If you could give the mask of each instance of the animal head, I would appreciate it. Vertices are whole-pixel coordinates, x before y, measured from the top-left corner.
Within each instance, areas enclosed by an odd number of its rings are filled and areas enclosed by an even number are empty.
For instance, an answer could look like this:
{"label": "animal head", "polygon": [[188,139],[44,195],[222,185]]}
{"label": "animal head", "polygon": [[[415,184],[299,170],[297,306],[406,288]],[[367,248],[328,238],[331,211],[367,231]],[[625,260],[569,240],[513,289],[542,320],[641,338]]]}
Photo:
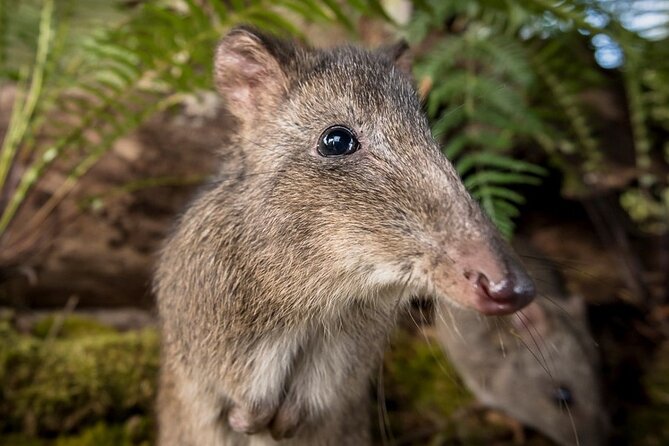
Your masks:
{"label": "animal head", "polygon": [[490,390],[511,414],[548,435],[561,445],[599,445],[603,443],[607,429],[605,408],[602,401],[598,370],[598,356],[594,343],[588,331],[583,299],[577,296],[571,296],[565,299],[552,303],[541,297],[517,315],[511,317],[512,330],[523,345],[512,352],[490,380]]}
{"label": "animal head", "polygon": [[515,256],[469,194],[434,140],[410,76],[398,61],[403,56],[402,45],[370,51],[348,46],[325,50],[310,49],[242,26],[231,31],[219,44],[215,60],[215,85],[239,123],[236,145],[244,162],[244,188],[256,198],[255,218],[251,223],[257,237],[271,237],[273,247],[272,268],[278,276],[297,264],[318,284],[330,291],[347,283],[345,294],[368,293],[391,288],[403,295],[429,294],[487,314],[511,313],[527,304],[533,297],[535,287]]}
{"label": "animal head", "polygon": [[517,314],[488,320],[468,310],[455,310],[442,306],[436,321],[439,341],[468,387],[483,404],[503,411],[525,424],[545,434],[562,446],[603,444],[608,430],[606,412],[602,399],[598,371],[598,355],[587,326],[584,301],[578,296],[563,297],[552,294],[548,297],[541,296]]}

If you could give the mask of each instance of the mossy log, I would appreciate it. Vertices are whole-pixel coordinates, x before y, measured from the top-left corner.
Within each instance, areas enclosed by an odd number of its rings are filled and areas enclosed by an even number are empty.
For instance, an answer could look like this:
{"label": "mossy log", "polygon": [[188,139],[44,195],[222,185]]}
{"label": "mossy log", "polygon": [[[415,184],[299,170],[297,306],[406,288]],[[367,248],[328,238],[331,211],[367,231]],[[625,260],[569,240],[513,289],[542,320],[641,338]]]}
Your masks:
{"label": "mossy log", "polygon": [[649,401],[647,404],[632,411],[627,430],[629,437],[629,444],[640,446],[663,446],[669,444],[669,340],[666,340],[658,349],[648,371],[642,380]]}
{"label": "mossy log", "polygon": [[159,339],[155,329],[119,333],[93,322],[71,319],[62,324],[60,333],[56,335],[50,328],[37,325],[36,336],[22,335],[13,330],[8,322],[0,322],[0,428],[0,432],[22,432],[29,435],[55,435],[74,431],[101,420],[112,422],[125,420],[135,414],[147,414],[151,412],[155,391],[155,381],[159,365]]}
{"label": "mossy log", "polygon": [[[64,319],[48,318],[35,324],[30,334],[19,334],[8,321],[0,316],[0,445],[26,446],[149,446],[154,438],[153,407],[159,363],[159,340],[157,330],[150,328],[122,333],[91,320],[76,316]],[[476,408],[470,396],[427,328],[422,333],[398,332],[385,356],[383,378],[377,390],[378,401],[370,409],[378,423],[378,437],[396,438],[401,444],[465,444],[518,444],[517,430],[496,412]],[[651,446],[666,444],[669,415],[669,343],[659,350],[650,372],[643,379],[651,404],[638,409],[627,424],[629,444]],[[520,442],[527,445],[545,445],[550,443],[533,433]]]}

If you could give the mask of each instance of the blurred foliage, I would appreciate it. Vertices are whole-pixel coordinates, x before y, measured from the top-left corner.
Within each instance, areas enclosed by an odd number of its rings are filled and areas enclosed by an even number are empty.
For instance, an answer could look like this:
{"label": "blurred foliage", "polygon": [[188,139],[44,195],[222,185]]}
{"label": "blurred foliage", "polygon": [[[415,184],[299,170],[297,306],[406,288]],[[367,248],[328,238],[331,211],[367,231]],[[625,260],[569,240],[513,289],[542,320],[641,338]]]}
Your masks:
{"label": "blurred foliage", "polygon": [[62,317],[50,316],[44,318],[39,321],[32,327],[31,334],[40,339],[54,338],[63,339],[76,339],[83,336],[111,334],[115,332],[112,328],[98,323],[88,318],[72,315],[65,318]]}
{"label": "blurred foliage", "polygon": [[432,339],[416,337],[405,331],[400,331],[395,337],[392,343],[392,347],[385,356],[384,369],[388,375],[384,382],[386,388],[395,389],[393,396],[407,403],[398,405],[412,414],[436,414],[436,419],[442,420],[454,415],[456,411],[465,405],[472,402],[473,398],[467,390],[459,377],[442,352],[436,339]]}
{"label": "blurred foliage", "polygon": [[0,436],[0,440],[5,444],[13,446],[147,446],[152,444],[153,432],[147,417],[136,416],[131,418],[124,424],[109,424],[105,422],[98,422],[91,426],[83,428],[80,433],[60,436],[54,439],[41,438],[24,434],[11,434],[4,436]]}
{"label": "blurred foliage", "polygon": [[638,408],[632,412],[629,429],[627,429],[630,444],[645,446],[657,446],[666,445],[669,438],[669,341],[665,341],[663,345],[658,349],[649,371],[643,378],[643,383],[649,399],[649,404]]}
{"label": "blurred foliage", "polygon": [[[428,94],[426,107],[447,155],[452,158],[470,190],[507,237],[513,232],[513,222],[525,200],[520,185],[540,183],[546,170],[536,164],[546,158],[564,175],[565,195],[581,197],[606,189],[613,180],[620,193],[620,204],[642,228],[655,234],[667,231],[669,223],[669,145],[666,141],[669,128],[669,47],[666,36],[654,40],[644,36],[662,36],[667,23],[655,24],[653,29],[629,30],[629,16],[634,13],[633,1],[472,0],[415,0],[409,24],[394,27],[422,50],[415,72]],[[304,21],[344,27],[354,35],[360,17],[373,17],[393,24],[379,0],[233,0],[190,0],[116,1],[30,0],[19,2],[0,0],[0,79],[16,81],[18,88],[11,119],[0,153],[0,242],[6,254],[12,246],[5,234],[29,193],[55,163],[67,159],[68,172],[51,196],[28,221],[14,226],[15,240],[35,230],[118,138],[133,130],[153,114],[182,102],[185,98],[211,88],[211,50],[224,31],[237,23],[250,23],[273,32],[303,37],[300,26]],[[632,140],[627,148],[622,140],[612,143],[585,97],[597,88],[624,92],[626,123]],[[607,39],[622,53],[622,67],[607,72],[596,64],[595,39]],[[656,11],[646,8],[646,13],[668,14],[666,2],[654,2]],[[630,172],[621,172],[620,155],[635,161]]]}
{"label": "blurred foliage", "polygon": [[[535,164],[546,157],[563,174],[566,195],[583,196],[606,188],[607,177],[619,180],[621,205],[642,228],[654,233],[666,232],[669,219],[669,144],[665,142],[669,128],[669,52],[666,38],[653,40],[645,37],[668,25],[660,23],[650,30],[630,31],[624,27],[633,11],[630,1],[573,0],[569,2],[478,0],[426,0],[413,2],[414,11],[408,25],[395,28],[424,50],[416,66],[416,74],[429,93],[426,105],[436,133],[475,197],[507,236],[513,232],[513,222],[525,200],[518,185],[538,184],[546,171]],[[17,81],[18,89],[11,119],[0,154],[0,242],[9,248],[5,234],[27,196],[54,163],[66,158],[70,170],[47,202],[29,220],[14,228],[20,236],[37,230],[48,214],[64,199],[115,140],[133,130],[153,114],[182,102],[186,97],[211,88],[211,53],[217,39],[232,25],[248,22],[270,31],[302,36],[299,23],[306,21],[343,26],[354,34],[359,17],[373,17],[390,22],[379,0],[282,0],[278,1],[164,0],[134,2],[29,0],[18,4],[9,0],[0,1],[0,79]],[[583,96],[597,87],[624,90],[632,146],[614,148]],[[593,39],[603,36],[619,46],[624,60],[613,76],[595,64]],[[625,150],[634,160],[633,172],[625,176],[613,167]],[[657,14],[667,14],[667,4],[657,1]]]}
{"label": "blurred foliage", "polygon": [[[548,137],[544,124],[534,109],[530,107],[527,94],[534,77],[525,49],[511,37],[483,23],[474,22],[461,32],[441,39],[417,64],[416,71],[419,78],[426,79],[431,87],[427,100],[427,110],[434,123],[433,130],[436,137],[444,141],[444,154],[455,162],[455,166],[468,188],[504,234],[510,236],[513,231],[513,219],[519,215],[518,206],[524,203],[525,198],[510,186],[521,184],[539,184],[545,170],[539,166],[511,157],[510,151],[526,140],[546,141]],[[446,8],[447,2],[432,2],[433,9],[418,12],[409,27],[409,34],[412,39],[422,38],[433,22],[441,28],[453,12]]]}
{"label": "blurred foliage", "polygon": [[83,429],[80,433],[76,435],[60,437],[53,442],[53,446],[147,446],[153,443],[154,429],[150,420],[146,417],[135,416],[127,420],[124,424],[110,425],[104,422],[99,422],[90,427]]}
{"label": "blurred foliage", "polygon": [[[453,159],[471,190],[503,232],[510,235],[524,197],[513,189],[520,183],[539,183],[542,171],[526,162],[546,158],[564,177],[564,194],[581,198],[613,189],[619,189],[621,205],[642,228],[655,234],[669,230],[669,160],[667,156],[669,72],[666,59],[669,55],[668,26],[669,2],[654,2],[643,11],[663,19],[650,28],[626,29],[635,11],[632,2],[620,1],[573,0],[566,2],[540,0],[526,1],[479,0],[464,2],[453,0],[428,0],[415,3],[416,11],[405,32],[415,44],[427,45],[416,66],[417,75],[429,89],[428,112],[434,123],[435,134],[445,143],[445,153]],[[601,126],[602,116],[588,102],[587,95],[602,91],[622,96],[619,113],[627,115],[619,124],[629,129],[631,140],[629,144],[606,137],[614,129]],[[621,67],[607,72],[596,63],[597,49],[593,41],[609,41],[609,51],[620,52]],[[664,37],[656,41],[643,36],[652,35]],[[623,171],[634,160],[631,174]]]}
{"label": "blurred foliage", "polygon": [[[354,31],[357,16],[387,17],[377,0],[351,0],[342,5],[337,1],[257,0],[224,2],[220,0],[162,0],[139,2],[134,8],[126,7],[123,22],[80,31],[69,26],[78,15],[75,11],[95,11],[95,0],[85,2],[44,0],[35,8],[34,2],[21,9],[28,31],[10,16],[13,0],[0,0],[0,21],[15,24],[0,28],[0,59],[3,63],[0,73],[4,79],[18,78],[18,89],[10,121],[0,153],[0,245],[6,254],[12,247],[6,236],[6,232],[29,193],[56,161],[69,160],[69,172],[50,197],[30,219],[15,228],[14,240],[37,230],[48,215],[72,190],[79,180],[107,151],[116,139],[130,132],[155,113],[181,103],[186,97],[211,88],[212,53],[216,43],[228,28],[238,23],[249,23],[279,34],[301,35],[297,21],[304,20],[340,25]],[[34,48],[34,62],[27,67],[23,47]],[[107,17],[108,6],[101,9],[99,18]],[[76,46],[58,43],[76,41]],[[25,45],[15,44],[16,40],[25,41]]]}

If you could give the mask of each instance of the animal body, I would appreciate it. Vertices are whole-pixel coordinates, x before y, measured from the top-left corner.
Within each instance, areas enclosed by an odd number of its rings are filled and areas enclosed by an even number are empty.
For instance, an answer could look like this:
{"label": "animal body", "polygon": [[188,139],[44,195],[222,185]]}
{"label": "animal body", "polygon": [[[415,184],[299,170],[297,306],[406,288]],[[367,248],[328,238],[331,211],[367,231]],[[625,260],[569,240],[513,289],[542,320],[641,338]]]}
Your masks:
{"label": "animal body", "polygon": [[243,27],[232,30],[219,44],[215,58],[215,85],[239,123],[231,144],[223,148],[218,178],[205,188],[184,213],[162,252],[154,281],[163,337],[162,372],[158,404],[160,445],[364,445],[369,443],[368,381],[380,358],[398,311],[416,294],[428,295],[489,314],[511,313],[527,304],[535,294],[531,279],[468,193],[432,137],[410,76],[400,67],[403,44],[372,51],[354,47],[314,50]]}
{"label": "animal body", "polygon": [[529,255],[524,262],[537,283],[537,299],[515,315],[482,318],[475,312],[440,305],[435,322],[435,328],[439,341],[467,386],[483,404],[503,411],[525,424],[545,434],[562,446],[605,444],[608,423],[600,387],[598,352],[588,328],[584,301],[581,297],[568,294],[556,269],[525,241],[514,248]]}

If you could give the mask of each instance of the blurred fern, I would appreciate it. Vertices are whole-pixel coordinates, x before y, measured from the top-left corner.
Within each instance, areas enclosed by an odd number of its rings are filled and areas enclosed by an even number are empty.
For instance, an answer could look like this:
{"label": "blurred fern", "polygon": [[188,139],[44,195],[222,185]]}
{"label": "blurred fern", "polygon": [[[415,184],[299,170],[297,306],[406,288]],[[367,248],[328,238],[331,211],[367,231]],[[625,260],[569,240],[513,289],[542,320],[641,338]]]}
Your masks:
{"label": "blurred fern", "polygon": [[[638,177],[638,182],[625,190],[620,199],[622,207],[640,224],[641,228],[653,233],[666,233],[669,229],[669,144],[667,140],[669,133],[669,58],[669,38],[658,41],[639,40],[626,33],[621,40],[626,50],[626,68],[623,73],[626,90]],[[665,23],[664,36],[669,35],[669,23]],[[657,27],[650,28],[654,33],[659,32]],[[649,32],[649,28],[645,28],[641,31]]]}
{"label": "blurred fern", "polygon": [[[415,71],[428,92],[427,107],[434,129],[471,191],[506,236],[513,232],[514,221],[524,200],[521,187],[538,184],[546,171],[535,162],[546,159],[563,173],[577,194],[592,190],[588,177],[606,170],[608,161],[597,126],[582,99],[583,90],[608,82],[594,62],[590,37],[603,32],[620,44],[626,58],[622,73],[628,102],[638,171],[635,183],[621,192],[621,203],[636,220],[655,231],[668,230],[669,188],[669,145],[662,142],[669,129],[667,62],[667,39],[652,41],[624,27],[623,13],[614,6],[631,2],[519,0],[414,0],[412,18],[403,31],[413,43],[424,43],[428,50],[419,59]],[[301,23],[307,21],[342,26],[353,32],[360,17],[377,17],[391,23],[380,0],[159,0],[136,2],[96,0],[27,0],[19,2],[0,0],[0,80],[18,83],[17,99],[0,154],[0,244],[7,248],[7,232],[29,193],[54,164],[65,159],[72,161],[65,180],[27,223],[13,229],[14,235],[33,232],[119,137],[136,128],[156,111],[166,109],[211,86],[211,51],[225,30],[241,21],[270,31],[301,36]],[[606,19],[594,24],[592,15]],[[658,35],[658,24],[651,32]]]}
{"label": "blurred fern", "polygon": [[[0,208],[0,242],[32,188],[54,163],[72,154],[75,161],[66,178],[49,199],[18,231],[18,238],[35,230],[115,141],[138,126],[154,113],[177,104],[188,95],[211,87],[211,54],[216,42],[227,28],[239,23],[248,23],[273,32],[301,36],[299,20],[336,24],[354,30],[356,18],[362,15],[388,18],[378,0],[350,0],[343,2],[328,0],[248,0],[244,1],[198,0],[141,2],[133,11],[126,11],[123,25],[103,27],[96,32],[79,35],[76,47],[63,47],[56,58],[54,42],[63,37],[56,32],[61,6],[74,3],[65,2],[54,5],[53,0],[44,0],[39,8],[42,25],[34,38],[45,44],[36,48],[38,57],[25,81],[41,87],[25,99],[20,95],[14,109],[21,119],[10,125],[0,157],[2,161],[0,188],[4,196]],[[0,32],[0,55],[8,61],[7,51],[19,28],[9,27]],[[9,185],[6,173],[15,166],[17,158],[25,163],[17,182]],[[43,77],[69,78],[69,82],[54,82],[44,88]],[[1,0],[0,20],[6,20],[8,0]],[[30,109],[35,92],[39,98],[40,110]],[[49,144],[37,144],[37,136],[48,134]],[[11,79],[13,71],[6,67],[1,74]],[[49,64],[65,55],[68,63]],[[21,64],[22,58],[14,57],[10,68]]]}
{"label": "blurred fern", "polygon": [[447,2],[432,1],[430,9],[417,12],[413,24],[409,26],[410,38],[416,38],[410,31],[418,22],[418,39],[425,28],[425,23],[441,26],[454,13],[461,20],[470,20],[462,30],[443,39],[420,60],[416,68],[417,76],[432,85],[427,100],[427,110],[434,123],[433,130],[436,137],[444,141],[444,153],[452,160],[466,185],[504,235],[511,237],[514,227],[514,218],[519,215],[519,207],[526,199],[513,188],[519,185],[538,185],[546,170],[534,164],[514,158],[510,151],[519,144],[528,141],[544,141],[548,139],[542,122],[528,103],[526,93],[534,77],[525,49],[506,33],[517,26],[493,14],[485,14],[475,3]]}
{"label": "blurred fern", "polygon": [[[434,122],[435,133],[444,143],[444,151],[454,162],[470,189],[503,232],[509,236],[513,229],[513,220],[524,200],[517,187],[521,184],[538,184],[544,171],[527,160],[546,160],[563,174],[565,195],[582,197],[609,186],[601,179],[615,174],[611,164],[612,148],[605,145],[600,126],[584,101],[584,92],[613,87],[625,90],[634,145],[631,149],[636,160],[636,174],[630,183],[618,178],[623,208],[645,229],[657,232],[669,231],[669,144],[662,143],[669,130],[669,89],[668,68],[669,2],[654,2],[650,5],[623,0],[614,1],[578,0],[563,2],[548,0],[477,0],[466,2],[454,0],[428,0],[414,3],[415,12],[404,33],[417,44],[432,36],[415,70],[422,84],[428,86],[427,109]],[[623,81],[619,86],[595,62],[594,38],[602,36],[619,46],[623,65],[620,71]],[[651,28],[637,28],[632,19],[639,8],[660,18]]]}

